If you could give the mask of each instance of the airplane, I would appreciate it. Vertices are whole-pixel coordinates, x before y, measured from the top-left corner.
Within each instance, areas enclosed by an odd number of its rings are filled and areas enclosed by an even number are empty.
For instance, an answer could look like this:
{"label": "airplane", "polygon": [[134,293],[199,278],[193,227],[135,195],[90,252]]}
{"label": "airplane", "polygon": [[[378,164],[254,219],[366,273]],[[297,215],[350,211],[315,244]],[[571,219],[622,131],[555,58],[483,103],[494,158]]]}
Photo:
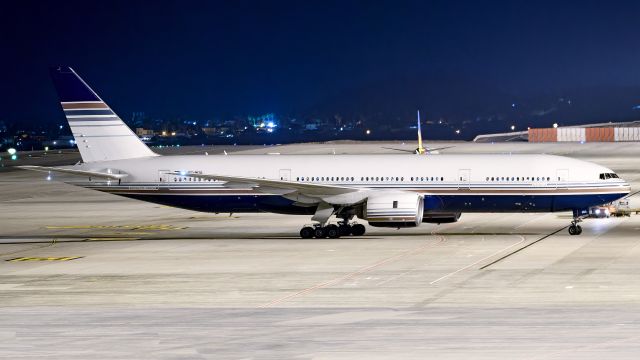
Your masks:
{"label": "airplane", "polygon": [[424,147],[423,145],[421,129],[420,111],[418,109],[417,114],[417,129],[418,147],[414,150],[401,149],[388,147],[382,147],[385,149],[404,152],[407,152],[419,155],[432,154],[438,154],[440,150],[449,149],[455,146],[451,146],[435,148]]}
{"label": "airplane", "polygon": [[[573,219],[568,229],[570,235],[579,235],[582,231],[579,223],[588,213],[589,207],[611,202],[630,194],[630,185],[607,167],[562,156],[522,154],[442,154],[430,156],[372,155],[195,155],[161,156],[150,150],[107,104],[69,67],[51,68],[51,75],[64,112],[76,141],[83,162],[70,166],[21,166],[25,169],[64,174],[76,175],[79,179],[66,182],[87,188],[135,199],[196,211],[218,213],[238,213],[265,212],[310,216],[315,225],[301,227],[301,238],[337,238],[341,236],[362,236],[367,228],[355,218],[368,222],[370,226],[396,228],[416,227],[424,223],[454,223],[466,212],[495,213],[530,213],[572,211]],[[333,215],[338,220],[336,225],[329,222]]]}

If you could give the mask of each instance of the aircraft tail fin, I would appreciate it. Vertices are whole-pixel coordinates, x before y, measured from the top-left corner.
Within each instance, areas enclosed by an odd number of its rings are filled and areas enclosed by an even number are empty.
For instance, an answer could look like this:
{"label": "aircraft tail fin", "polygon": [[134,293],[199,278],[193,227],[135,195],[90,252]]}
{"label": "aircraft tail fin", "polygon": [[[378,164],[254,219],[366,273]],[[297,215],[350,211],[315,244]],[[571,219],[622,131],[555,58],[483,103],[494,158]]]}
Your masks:
{"label": "aircraft tail fin", "polygon": [[64,112],[84,162],[92,162],[156,156],[121,119],[70,67],[61,66],[49,69],[51,76]]}
{"label": "aircraft tail fin", "polygon": [[421,130],[421,128],[420,113],[418,109],[417,114],[417,119],[418,145],[417,152],[418,154],[422,154],[426,153],[426,149],[423,146]]}

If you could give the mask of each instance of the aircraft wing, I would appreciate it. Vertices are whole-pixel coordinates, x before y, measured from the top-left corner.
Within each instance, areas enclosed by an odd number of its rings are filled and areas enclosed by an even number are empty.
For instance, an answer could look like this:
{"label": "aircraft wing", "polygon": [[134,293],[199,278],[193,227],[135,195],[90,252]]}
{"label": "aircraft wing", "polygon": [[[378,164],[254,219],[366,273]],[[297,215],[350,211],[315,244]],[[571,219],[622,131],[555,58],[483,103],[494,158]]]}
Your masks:
{"label": "aircraft wing", "polygon": [[381,147],[384,149],[397,151],[411,153],[415,154],[416,152],[416,150],[403,149],[395,148],[385,147]]}
{"label": "aircraft wing", "polygon": [[196,178],[209,179],[225,182],[225,186],[230,187],[247,186],[261,192],[273,194],[278,194],[301,203],[316,203],[323,201],[330,204],[339,205],[352,205],[360,202],[366,199],[373,190],[364,188],[356,188],[324,184],[314,184],[291,181],[256,178],[207,174],[176,172],[175,175],[187,176]]}
{"label": "aircraft wing", "polygon": [[426,150],[428,152],[436,151],[441,150],[447,149],[455,147],[456,146],[445,146],[447,147],[431,148],[427,147]]}
{"label": "aircraft wing", "polygon": [[[416,150],[403,149],[397,148],[385,147],[381,147],[384,149],[385,149],[404,152],[416,154]],[[427,153],[431,152],[436,151],[447,149],[455,147],[456,146],[445,146],[447,147],[431,148],[428,147],[425,149]]]}
{"label": "aircraft wing", "polygon": [[18,168],[29,170],[44,172],[53,172],[76,175],[92,177],[106,179],[114,180],[118,180],[124,178],[128,176],[128,174],[117,173],[111,173],[107,171],[94,171],[75,169],[56,167],[36,166],[28,165],[23,166],[18,166]]}

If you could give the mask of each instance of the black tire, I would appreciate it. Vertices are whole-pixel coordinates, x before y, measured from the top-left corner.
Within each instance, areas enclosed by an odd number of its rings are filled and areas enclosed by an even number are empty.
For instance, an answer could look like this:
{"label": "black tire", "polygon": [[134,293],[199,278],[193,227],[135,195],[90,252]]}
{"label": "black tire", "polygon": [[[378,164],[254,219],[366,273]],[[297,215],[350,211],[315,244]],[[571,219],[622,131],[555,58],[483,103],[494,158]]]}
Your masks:
{"label": "black tire", "polygon": [[326,236],[326,229],[318,226],[314,230],[314,237],[317,238],[325,238]]}
{"label": "black tire", "polygon": [[304,227],[300,230],[300,234],[301,238],[306,239],[312,238],[314,235],[314,229],[311,227]]}
{"label": "black tire", "polygon": [[573,225],[571,225],[568,229],[569,234],[572,235],[577,235],[578,233],[578,231],[577,226]]}
{"label": "black tire", "polygon": [[576,226],[577,231],[576,235],[580,235],[582,232],[582,227],[579,225]]}
{"label": "black tire", "polygon": [[348,236],[352,234],[352,227],[349,225],[341,225],[337,228],[339,229],[340,236]]}
{"label": "black tire", "polygon": [[356,224],[351,227],[351,231],[352,235],[357,236],[361,236],[365,234],[366,230],[365,226],[361,224]]}
{"label": "black tire", "polygon": [[330,238],[339,238],[340,236],[340,231],[338,227],[338,226],[331,224],[333,225],[328,225],[325,229],[326,235]]}

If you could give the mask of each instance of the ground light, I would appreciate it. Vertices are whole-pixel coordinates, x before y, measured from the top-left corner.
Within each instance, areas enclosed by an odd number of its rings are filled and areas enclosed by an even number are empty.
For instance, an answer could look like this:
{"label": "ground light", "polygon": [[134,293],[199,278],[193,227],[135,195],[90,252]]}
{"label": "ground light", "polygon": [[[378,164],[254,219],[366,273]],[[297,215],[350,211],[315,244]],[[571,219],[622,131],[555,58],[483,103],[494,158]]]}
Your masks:
{"label": "ground light", "polygon": [[17,150],[14,148],[11,148],[7,149],[7,152],[10,156],[11,160],[15,161],[16,159],[17,161]]}

